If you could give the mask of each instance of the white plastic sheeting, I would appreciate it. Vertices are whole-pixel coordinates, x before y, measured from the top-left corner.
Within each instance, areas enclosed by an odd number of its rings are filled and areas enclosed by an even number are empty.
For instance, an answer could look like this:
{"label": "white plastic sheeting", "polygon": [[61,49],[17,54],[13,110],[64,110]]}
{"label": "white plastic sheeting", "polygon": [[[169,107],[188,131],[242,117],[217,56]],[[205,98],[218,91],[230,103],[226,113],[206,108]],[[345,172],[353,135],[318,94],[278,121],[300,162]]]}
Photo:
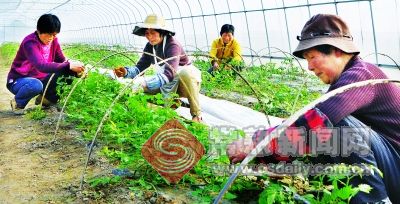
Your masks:
{"label": "white plastic sheeting", "polygon": [[[283,119],[271,116],[267,116],[264,114],[247,107],[240,105],[234,103],[229,101],[218,99],[214,99],[200,94],[199,101],[202,112],[202,115],[204,123],[211,127],[217,126],[220,127],[224,126],[244,130],[250,127],[258,127],[269,128],[268,118],[270,122],[272,127],[280,124],[283,120]],[[176,111],[178,114],[188,119],[191,119],[189,108],[179,107]],[[187,99],[180,99],[182,100],[187,103]]]}
{"label": "white plastic sheeting", "polygon": [[136,24],[142,23],[146,16],[151,13],[157,13],[163,15],[171,26],[177,31],[175,35],[187,51],[209,51],[212,39],[219,37],[219,28],[226,23],[233,24],[236,28],[235,36],[241,44],[244,55],[253,59],[258,56],[263,56],[266,60],[287,57],[282,53],[277,51],[276,47],[289,53],[293,51],[297,44],[296,36],[300,34],[301,28],[310,17],[318,13],[328,13],[340,15],[349,24],[356,44],[360,47],[361,53],[367,60],[377,64],[394,66],[395,62],[384,56],[375,53],[383,53],[389,55],[396,61],[400,62],[400,9],[399,0],[250,0],[119,0],[0,0],[0,43],[7,41],[20,42],[23,37],[35,30],[36,22],[40,15],[47,13],[52,13],[58,16],[63,24],[59,37],[61,43],[81,43],[111,45],[117,45],[142,48],[146,40],[142,37],[132,35],[132,30]]}

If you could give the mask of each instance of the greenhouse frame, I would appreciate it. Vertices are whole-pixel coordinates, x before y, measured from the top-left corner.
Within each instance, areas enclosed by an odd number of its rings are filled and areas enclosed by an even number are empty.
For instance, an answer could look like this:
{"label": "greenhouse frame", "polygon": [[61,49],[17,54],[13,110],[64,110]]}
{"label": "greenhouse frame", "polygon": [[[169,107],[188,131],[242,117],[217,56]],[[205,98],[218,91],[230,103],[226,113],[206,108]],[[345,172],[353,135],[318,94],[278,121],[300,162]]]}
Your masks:
{"label": "greenhouse frame", "polygon": [[[249,57],[261,56],[265,58],[280,59],[285,56],[278,49],[289,53],[293,51],[296,45],[296,36],[300,34],[302,24],[313,15],[317,13],[330,13],[339,15],[347,21],[353,33],[355,42],[360,48],[363,57],[377,64],[388,67],[396,67],[395,62],[400,62],[400,22],[394,19],[399,19],[399,2],[395,0],[322,0],[257,0],[250,3],[244,0],[220,0],[190,1],[186,0],[136,1],[79,1],[75,0],[59,1],[20,1],[2,0],[1,5],[0,42],[19,42],[25,34],[35,29],[35,22],[42,13],[52,13],[58,15],[62,22],[62,30],[60,37],[62,43],[81,43],[111,45],[121,45],[126,47],[139,48],[143,46],[144,39],[131,34],[135,25],[142,23],[146,16],[151,13],[161,14],[175,30],[177,37],[188,51],[208,51],[212,40],[217,37],[221,26],[226,23],[233,24],[237,29],[235,36],[242,44],[244,56]],[[383,55],[391,56],[392,60]]]}

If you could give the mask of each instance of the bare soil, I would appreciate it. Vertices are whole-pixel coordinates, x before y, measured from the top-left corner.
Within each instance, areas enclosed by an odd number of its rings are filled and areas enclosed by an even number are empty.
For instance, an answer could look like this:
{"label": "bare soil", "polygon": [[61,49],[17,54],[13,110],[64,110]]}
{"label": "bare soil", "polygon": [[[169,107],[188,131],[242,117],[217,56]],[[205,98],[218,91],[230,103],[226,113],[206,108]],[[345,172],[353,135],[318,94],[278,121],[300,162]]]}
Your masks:
{"label": "bare soil", "polygon": [[[9,65],[5,64],[6,60],[0,58],[0,186],[0,204],[29,203],[157,203],[192,203],[183,192],[177,189],[167,188],[144,192],[139,195],[128,190],[126,186],[116,186],[100,188],[92,188],[85,182],[84,188],[80,191],[79,186],[88,151],[87,143],[81,139],[81,133],[74,128],[73,124],[63,124],[53,141],[55,128],[59,112],[54,108],[46,111],[47,117],[38,121],[30,119],[27,115],[14,115],[10,106],[10,101],[14,96],[5,87]],[[104,158],[96,154],[96,149],[87,169],[85,178],[90,178],[109,175],[114,167]],[[27,105],[27,109],[35,108],[32,101]]]}
{"label": "bare soil", "polygon": [[[79,140],[80,133],[74,129],[71,125],[62,127],[56,137],[55,142],[53,139],[56,120],[58,113],[53,108],[47,111],[48,118],[38,121],[30,120],[27,115],[19,116],[12,113],[10,106],[10,100],[14,97],[5,87],[8,70],[8,66],[2,65],[0,67],[0,175],[0,203],[77,203],[89,201],[90,197],[83,195],[79,188],[80,179],[83,171],[83,167],[86,160],[87,151],[85,142]],[[91,164],[87,172],[87,178],[109,171],[106,163],[101,161],[101,158],[96,158]],[[26,109],[31,109],[35,106],[29,103]]]}

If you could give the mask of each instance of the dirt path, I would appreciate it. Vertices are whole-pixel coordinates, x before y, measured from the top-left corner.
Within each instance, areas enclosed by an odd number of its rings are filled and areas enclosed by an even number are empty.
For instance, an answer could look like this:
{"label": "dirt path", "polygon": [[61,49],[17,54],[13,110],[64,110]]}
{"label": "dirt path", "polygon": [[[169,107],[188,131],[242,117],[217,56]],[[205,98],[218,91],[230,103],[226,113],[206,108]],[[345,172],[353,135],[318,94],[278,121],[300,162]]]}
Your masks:
{"label": "dirt path", "polygon": [[[76,194],[84,164],[86,155],[86,149],[84,143],[78,140],[79,133],[72,128],[63,127],[56,143],[50,143],[54,135],[55,117],[49,117],[41,121],[34,121],[25,116],[16,116],[11,113],[9,102],[13,95],[5,88],[6,76],[8,68],[1,64],[0,69],[0,174],[0,203],[63,203],[78,202],[88,200],[87,198],[80,198]],[[98,165],[92,165],[89,170],[89,175],[103,171]]]}
{"label": "dirt path", "polygon": [[[85,183],[84,191],[79,191],[80,181],[87,154],[86,142],[81,140],[81,134],[71,125],[64,124],[57,135],[56,142],[52,142],[58,114],[55,110],[51,111],[46,111],[47,117],[39,121],[29,119],[27,115],[19,116],[13,114],[10,107],[10,100],[14,97],[5,86],[9,65],[4,65],[5,60],[0,59],[0,185],[0,204],[31,203],[136,203],[177,204],[192,203],[181,190],[170,188],[158,189],[158,193],[146,192],[142,195],[137,195],[123,186],[114,186],[110,188],[92,189]],[[93,152],[85,178],[92,178],[96,176],[106,176],[110,174],[113,167],[103,158],[96,155],[98,149]],[[32,100],[27,108],[35,107]]]}

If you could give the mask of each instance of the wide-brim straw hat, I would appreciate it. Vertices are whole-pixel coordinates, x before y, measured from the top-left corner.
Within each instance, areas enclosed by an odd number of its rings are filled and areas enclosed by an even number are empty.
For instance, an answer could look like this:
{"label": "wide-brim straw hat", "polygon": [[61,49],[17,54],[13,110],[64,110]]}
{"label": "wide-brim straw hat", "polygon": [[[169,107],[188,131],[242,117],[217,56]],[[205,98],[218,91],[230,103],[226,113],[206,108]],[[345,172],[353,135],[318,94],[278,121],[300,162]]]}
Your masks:
{"label": "wide-brim straw hat", "polygon": [[145,36],[145,31],[148,29],[153,29],[162,30],[167,32],[171,34],[172,36],[176,34],[175,33],[167,24],[165,20],[162,16],[155,14],[151,14],[149,15],[148,15],[142,24],[135,26],[132,33],[136,35],[143,36]]}
{"label": "wide-brim straw hat", "polygon": [[317,14],[307,21],[303,28],[301,32],[301,36],[297,36],[299,43],[297,47],[293,53],[296,57],[303,58],[303,52],[306,50],[319,45],[324,45],[324,44],[333,46],[347,53],[352,53],[359,54],[360,52],[356,45],[353,43],[353,38],[347,25],[340,17],[336,15],[326,14]]}

